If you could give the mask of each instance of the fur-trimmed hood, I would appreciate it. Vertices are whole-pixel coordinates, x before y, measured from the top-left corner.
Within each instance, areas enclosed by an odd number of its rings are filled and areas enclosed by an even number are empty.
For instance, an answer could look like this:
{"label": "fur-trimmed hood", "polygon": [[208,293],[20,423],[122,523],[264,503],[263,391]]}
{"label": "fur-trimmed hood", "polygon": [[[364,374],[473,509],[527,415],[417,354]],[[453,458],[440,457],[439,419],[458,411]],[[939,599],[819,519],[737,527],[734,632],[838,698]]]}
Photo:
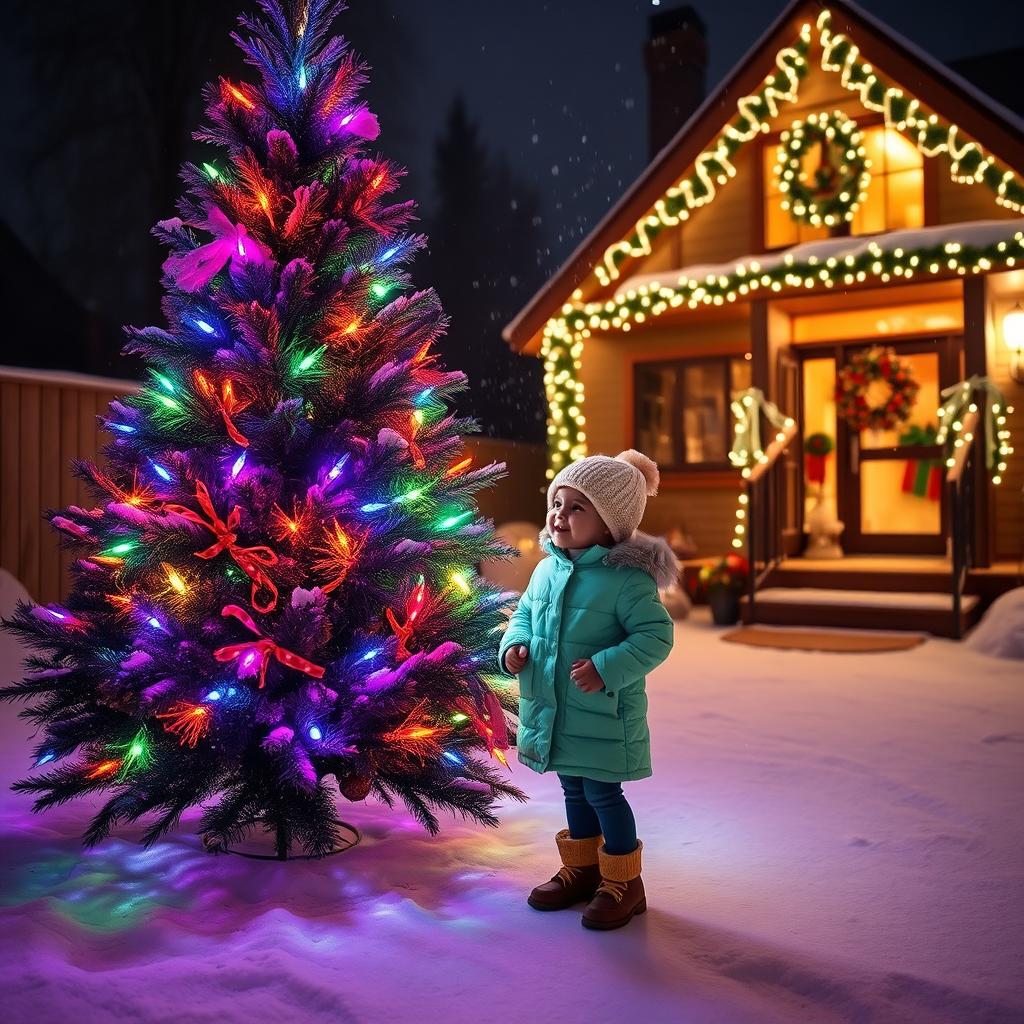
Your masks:
{"label": "fur-trimmed hood", "polygon": [[[616,567],[638,568],[652,577],[659,588],[666,588],[679,580],[680,563],[665,539],[636,531],[632,537],[611,547],[601,560],[605,564]],[[549,531],[546,525],[539,534],[541,548],[553,556],[559,550],[554,545]]]}

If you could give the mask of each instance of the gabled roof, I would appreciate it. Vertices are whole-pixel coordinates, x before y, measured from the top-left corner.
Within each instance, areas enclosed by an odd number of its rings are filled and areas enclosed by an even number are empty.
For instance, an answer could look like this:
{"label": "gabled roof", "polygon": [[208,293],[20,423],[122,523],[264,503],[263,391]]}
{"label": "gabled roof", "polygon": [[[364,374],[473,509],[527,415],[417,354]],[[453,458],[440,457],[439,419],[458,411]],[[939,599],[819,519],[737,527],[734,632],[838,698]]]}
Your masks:
{"label": "gabled roof", "polygon": [[608,247],[629,235],[637,222],[661,199],[722,129],[724,111],[736,111],[736,102],[757,89],[773,66],[774,55],[797,38],[802,24],[815,21],[822,11],[829,10],[834,31],[850,35],[867,61],[912,91],[915,98],[953,123],[961,125],[969,136],[1000,161],[1015,170],[1024,170],[1024,121],[849,0],[792,0],[722,83],[697,110],[565,262],[505,328],[502,335],[514,349],[523,350],[539,335],[548,319],[558,312],[601,262]]}

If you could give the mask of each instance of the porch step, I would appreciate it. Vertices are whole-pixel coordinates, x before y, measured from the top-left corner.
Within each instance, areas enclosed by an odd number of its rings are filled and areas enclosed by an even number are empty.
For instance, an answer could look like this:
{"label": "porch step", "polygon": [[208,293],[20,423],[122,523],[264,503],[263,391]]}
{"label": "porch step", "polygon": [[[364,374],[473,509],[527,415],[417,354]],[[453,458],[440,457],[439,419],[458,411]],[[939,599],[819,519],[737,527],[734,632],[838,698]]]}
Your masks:
{"label": "porch step", "polygon": [[[747,597],[742,602],[742,621],[786,625],[831,626],[853,628],[922,631],[941,636],[954,636],[951,594],[933,591],[908,591],[837,589],[832,587],[769,587],[758,590],[752,614]],[[975,595],[964,595],[961,606],[961,633],[973,625],[980,611],[979,598]]]}
{"label": "porch step", "polygon": [[951,588],[951,568],[943,566],[934,558],[917,564],[906,560],[889,565],[881,560],[876,564],[860,565],[853,559],[845,559],[841,562],[814,562],[794,558],[773,569],[765,581],[766,587],[834,589],[863,591],[928,592],[949,592]]}

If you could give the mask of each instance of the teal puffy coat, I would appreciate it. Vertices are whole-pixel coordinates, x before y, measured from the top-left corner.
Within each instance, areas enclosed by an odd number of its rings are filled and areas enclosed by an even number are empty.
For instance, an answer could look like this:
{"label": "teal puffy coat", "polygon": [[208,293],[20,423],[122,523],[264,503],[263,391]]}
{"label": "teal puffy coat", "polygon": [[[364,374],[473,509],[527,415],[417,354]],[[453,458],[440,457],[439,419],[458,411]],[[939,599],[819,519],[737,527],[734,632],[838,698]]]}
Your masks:
{"label": "teal puffy coat", "polygon": [[[538,772],[552,771],[609,782],[636,780],[652,775],[644,676],[667,658],[673,644],[673,622],[659,599],[658,589],[678,579],[678,562],[665,541],[639,533],[611,548],[594,545],[573,559],[553,545],[546,528],[539,537],[547,555],[537,566],[511,618],[499,647],[499,661],[504,671],[504,653],[513,645],[527,645],[530,656],[520,675],[520,721],[516,739],[519,761]],[[569,675],[573,661],[591,658],[606,687],[595,693],[580,692]]]}

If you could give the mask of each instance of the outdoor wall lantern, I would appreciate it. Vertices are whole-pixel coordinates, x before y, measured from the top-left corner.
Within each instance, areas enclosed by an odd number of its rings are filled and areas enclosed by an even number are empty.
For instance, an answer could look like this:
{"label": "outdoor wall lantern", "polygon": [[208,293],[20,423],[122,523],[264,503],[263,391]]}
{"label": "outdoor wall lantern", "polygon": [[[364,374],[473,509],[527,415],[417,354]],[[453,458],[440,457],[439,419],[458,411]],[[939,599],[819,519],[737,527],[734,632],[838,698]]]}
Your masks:
{"label": "outdoor wall lantern", "polygon": [[1011,375],[1017,383],[1024,384],[1024,310],[1018,300],[1014,308],[1005,315],[1003,321],[1003,331],[1005,340],[1011,354]]}

